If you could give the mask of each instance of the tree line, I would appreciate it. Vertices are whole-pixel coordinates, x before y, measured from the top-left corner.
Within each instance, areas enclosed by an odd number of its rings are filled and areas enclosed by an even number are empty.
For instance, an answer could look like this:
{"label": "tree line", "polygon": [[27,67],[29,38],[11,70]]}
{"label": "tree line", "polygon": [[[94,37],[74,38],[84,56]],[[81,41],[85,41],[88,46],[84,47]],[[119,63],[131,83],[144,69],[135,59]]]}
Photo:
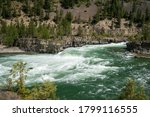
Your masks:
{"label": "tree line", "polygon": [[8,26],[6,22],[2,22],[0,28],[0,34],[2,38],[2,42],[8,46],[14,46],[18,38],[36,38],[45,39],[49,39],[53,38],[53,39],[59,36],[67,36],[71,35],[72,31],[71,25],[72,21],[72,15],[69,11],[65,16],[66,17],[57,16],[55,19],[57,23],[57,20],[59,20],[57,24],[57,25],[52,26],[52,25],[41,24],[43,23],[35,21],[32,19],[31,19],[28,25],[25,25],[23,21],[23,20],[14,24],[12,23],[9,25]]}
{"label": "tree line", "polygon": [[[14,17],[20,16],[21,15],[21,11],[22,11],[28,15],[29,16],[38,16],[43,17],[47,16],[45,14],[49,13],[53,11],[54,11],[55,3],[59,2],[57,1],[59,0],[15,0],[13,1],[9,0],[0,0],[0,16],[3,18],[8,19]],[[17,7],[17,5],[18,4],[14,2],[15,1],[16,1],[20,3]],[[20,6],[21,4],[21,8],[18,8],[18,6]]]}
{"label": "tree line", "polygon": [[[145,24],[143,23],[150,21],[150,12],[148,8],[145,8],[145,10],[139,7],[139,5],[138,0],[112,0],[108,1],[108,0],[104,2],[104,1],[101,0],[101,1],[98,0],[96,3],[96,4],[98,7],[99,8],[95,16],[93,17],[92,24],[96,24],[99,20],[107,19],[105,18],[111,19],[116,18],[117,20],[116,25],[117,23],[117,27],[120,27],[121,19],[122,18],[124,18],[130,21],[129,26],[131,26],[134,24],[132,23],[137,23],[139,27],[141,27]],[[125,2],[130,2],[131,4],[131,10],[125,9],[124,7],[124,3],[127,3]]]}

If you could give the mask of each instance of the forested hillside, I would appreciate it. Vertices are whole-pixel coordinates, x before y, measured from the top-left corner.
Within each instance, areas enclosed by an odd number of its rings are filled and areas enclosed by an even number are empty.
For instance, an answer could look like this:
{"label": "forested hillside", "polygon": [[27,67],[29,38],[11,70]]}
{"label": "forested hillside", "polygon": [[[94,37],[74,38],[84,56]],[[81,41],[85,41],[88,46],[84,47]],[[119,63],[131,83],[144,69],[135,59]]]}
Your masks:
{"label": "forested hillside", "polygon": [[[59,36],[78,35],[76,36],[92,35],[96,36],[100,35],[105,36],[111,36],[118,35],[123,36],[127,31],[126,35],[130,35],[133,33],[135,33],[147,23],[150,21],[150,0],[0,0],[0,41],[8,45],[9,46],[13,46],[17,38],[28,37],[35,37],[44,39],[48,39],[55,38]],[[132,28],[133,32],[129,31],[130,26]],[[118,33],[117,29],[122,29],[118,31],[121,33]]]}

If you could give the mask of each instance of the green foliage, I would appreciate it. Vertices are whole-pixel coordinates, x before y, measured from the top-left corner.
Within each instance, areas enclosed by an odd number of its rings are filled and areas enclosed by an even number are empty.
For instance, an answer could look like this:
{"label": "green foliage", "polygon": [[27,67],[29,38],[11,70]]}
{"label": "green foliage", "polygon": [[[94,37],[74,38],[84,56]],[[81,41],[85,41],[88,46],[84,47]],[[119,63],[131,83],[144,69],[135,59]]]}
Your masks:
{"label": "green foliage", "polygon": [[7,1],[1,1],[1,13],[2,17],[7,19],[11,18],[12,14],[11,7],[11,1],[9,0],[5,0]]}
{"label": "green foliage", "polygon": [[72,16],[71,13],[67,13],[65,17],[62,19],[61,23],[58,24],[57,29],[57,35],[62,36],[66,36],[71,35],[72,28],[71,27]]}
{"label": "green foliage", "polygon": [[142,34],[140,32],[139,34],[133,35],[128,37],[128,41],[133,42],[134,42],[138,41],[142,39]]}
{"label": "green foliage", "polygon": [[35,14],[35,15],[39,16],[41,12],[42,8],[41,3],[40,5],[40,0],[35,0],[33,10]]}
{"label": "green foliage", "polygon": [[4,27],[6,26],[2,27],[5,28],[1,30],[5,31],[4,30],[6,31],[4,37],[3,36],[4,40],[4,43],[8,46],[13,46],[18,37],[18,32],[16,27],[12,24],[11,25]]}
{"label": "green foliage", "polygon": [[13,64],[13,65],[12,69],[10,73],[10,77],[8,78],[6,82],[7,84],[6,83],[6,88],[7,90],[15,92],[23,98],[21,99],[40,99],[44,100],[49,99],[57,99],[56,92],[56,86],[55,84],[48,81],[44,81],[43,83],[36,84],[34,87],[34,85],[31,87],[27,87],[25,83],[26,77],[27,79],[27,75],[28,69],[26,67],[27,64],[26,63],[22,61],[18,61],[17,63]]}
{"label": "green foliage", "polygon": [[57,25],[58,24],[62,21],[63,15],[63,11],[61,9],[58,13],[58,10],[56,10],[56,16],[54,17],[54,21]]}
{"label": "green foliage", "polygon": [[67,12],[66,17],[65,15],[65,19],[69,22],[72,22],[73,18],[73,14],[72,16],[71,12]]}
{"label": "green foliage", "polygon": [[43,100],[51,99],[52,100],[57,99],[56,92],[56,85],[55,84],[48,81],[44,81],[43,83],[37,84],[32,88],[29,94],[29,95],[26,96],[25,99],[33,99],[40,100],[38,99]]}
{"label": "green foliage", "polygon": [[34,21],[31,19],[31,22],[30,20],[29,25],[27,29],[27,33],[28,37],[34,37],[35,35],[36,26]]}
{"label": "green foliage", "polygon": [[150,40],[150,22],[148,23],[147,23],[143,26],[142,30],[142,34],[143,36],[142,40]]}
{"label": "green foliage", "polygon": [[136,80],[129,79],[125,87],[122,91],[120,97],[120,99],[129,100],[143,100],[148,99],[145,93],[144,86],[138,86],[136,82],[134,81]]}
{"label": "green foliage", "polygon": [[29,12],[31,8],[30,7],[29,0],[25,0],[23,6],[22,5],[22,10],[27,14],[29,14]]}
{"label": "green foliage", "polygon": [[44,9],[48,11],[52,11],[53,7],[53,4],[52,0],[45,0],[44,5]]}
{"label": "green foliage", "polygon": [[16,27],[17,29],[19,38],[25,37],[26,33],[26,28],[23,22],[23,20],[19,23],[18,21]]}
{"label": "green foliage", "polygon": [[92,22],[90,23],[94,24],[98,23],[99,19],[100,21],[100,15],[98,11],[95,16],[93,18]]}
{"label": "green foliage", "polygon": [[[15,80],[14,81],[15,84],[16,82],[16,87],[15,85],[16,89],[15,90],[19,95],[24,96],[24,95],[27,91],[26,87],[25,86],[25,79],[27,78],[27,74],[26,76],[28,70],[26,68],[26,63],[21,61],[18,62],[14,64],[13,65],[11,72],[11,73],[12,82],[14,78]],[[13,82],[11,83],[12,85],[13,83]],[[15,79],[16,78],[17,76],[17,79]]]}
{"label": "green foliage", "polygon": [[76,5],[80,6],[81,3],[86,5],[88,7],[90,4],[90,0],[60,0],[62,7],[67,8],[65,9],[72,8]]}
{"label": "green foliage", "polygon": [[36,30],[36,35],[38,38],[45,39],[50,39],[51,35],[49,27],[45,25],[40,25]]}
{"label": "green foliage", "polygon": [[128,39],[128,40],[133,42],[140,41],[150,41],[150,22],[149,24],[148,22],[144,24],[142,28],[142,31],[139,33],[135,35],[130,36]]}

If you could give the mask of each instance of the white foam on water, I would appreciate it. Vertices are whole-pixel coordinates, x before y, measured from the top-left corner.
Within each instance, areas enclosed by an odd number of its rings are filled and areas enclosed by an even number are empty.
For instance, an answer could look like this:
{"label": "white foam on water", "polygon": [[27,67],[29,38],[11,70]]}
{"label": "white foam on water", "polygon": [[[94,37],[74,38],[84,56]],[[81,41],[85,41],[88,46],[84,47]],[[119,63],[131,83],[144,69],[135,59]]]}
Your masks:
{"label": "white foam on water", "polygon": [[93,45],[87,45],[79,48],[79,50],[86,50],[98,48],[102,48],[113,47],[126,47],[126,42],[122,42],[120,43],[113,43],[107,44]]}
{"label": "white foam on water", "polygon": [[123,42],[119,43],[113,43],[107,44],[93,45],[87,45],[80,47],[73,48],[73,47],[65,49],[65,50],[57,54],[60,55],[68,55],[72,54],[73,51],[77,53],[78,54],[82,54],[82,55],[88,51],[95,49],[102,49],[110,47],[126,47],[126,42]]}
{"label": "white foam on water", "polygon": [[[118,67],[113,66],[109,66],[110,62],[109,60],[105,60],[100,58],[88,57],[83,57],[82,54],[83,54],[87,51],[92,49],[110,47],[121,47],[125,45],[125,43],[120,43],[116,44],[112,43],[113,44],[95,45],[89,45],[81,47],[75,48],[69,48],[61,52],[56,55],[48,54],[26,55],[19,55],[4,57],[4,59],[6,58],[10,60],[7,64],[12,64],[12,60],[14,62],[20,60],[24,61],[27,63],[27,67],[30,68],[31,68],[28,73],[29,78],[28,78],[27,82],[31,82],[47,80],[59,82],[70,82],[83,80],[86,78],[96,78],[104,79],[106,77],[100,74],[103,72],[108,71],[117,71],[118,69]],[[0,70],[0,75],[4,75],[6,71],[7,73],[8,68],[4,68],[1,64],[0,67],[0,69],[4,69],[1,71]],[[71,55],[72,51],[75,52],[79,53],[82,55],[75,54]]]}
{"label": "white foam on water", "polygon": [[1,64],[0,65],[0,76],[8,74],[11,68],[4,66]]}

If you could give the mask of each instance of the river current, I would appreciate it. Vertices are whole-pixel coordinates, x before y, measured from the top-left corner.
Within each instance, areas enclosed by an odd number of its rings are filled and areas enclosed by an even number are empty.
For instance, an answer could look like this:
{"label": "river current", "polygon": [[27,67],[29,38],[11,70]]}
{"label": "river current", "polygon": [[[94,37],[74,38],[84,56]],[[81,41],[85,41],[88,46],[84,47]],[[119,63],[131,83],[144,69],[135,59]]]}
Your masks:
{"label": "river current", "polygon": [[116,44],[112,43],[113,44],[95,45],[87,45],[82,47],[70,48],[66,49],[58,54],[35,54],[31,55],[23,54],[0,54],[0,85],[2,86],[5,82],[8,76],[13,64],[20,60],[21,60],[27,63],[27,68],[33,68],[29,70],[28,75],[26,82],[27,85],[37,82],[42,82],[45,80],[49,80],[56,83],[57,87],[57,94],[60,99],[117,99],[119,95],[121,90],[125,85],[128,79],[131,78],[135,79],[139,83],[144,84],[147,93],[150,93],[150,59],[146,58],[134,58],[131,53],[126,52],[125,47],[126,49],[126,43],[120,43]]}

